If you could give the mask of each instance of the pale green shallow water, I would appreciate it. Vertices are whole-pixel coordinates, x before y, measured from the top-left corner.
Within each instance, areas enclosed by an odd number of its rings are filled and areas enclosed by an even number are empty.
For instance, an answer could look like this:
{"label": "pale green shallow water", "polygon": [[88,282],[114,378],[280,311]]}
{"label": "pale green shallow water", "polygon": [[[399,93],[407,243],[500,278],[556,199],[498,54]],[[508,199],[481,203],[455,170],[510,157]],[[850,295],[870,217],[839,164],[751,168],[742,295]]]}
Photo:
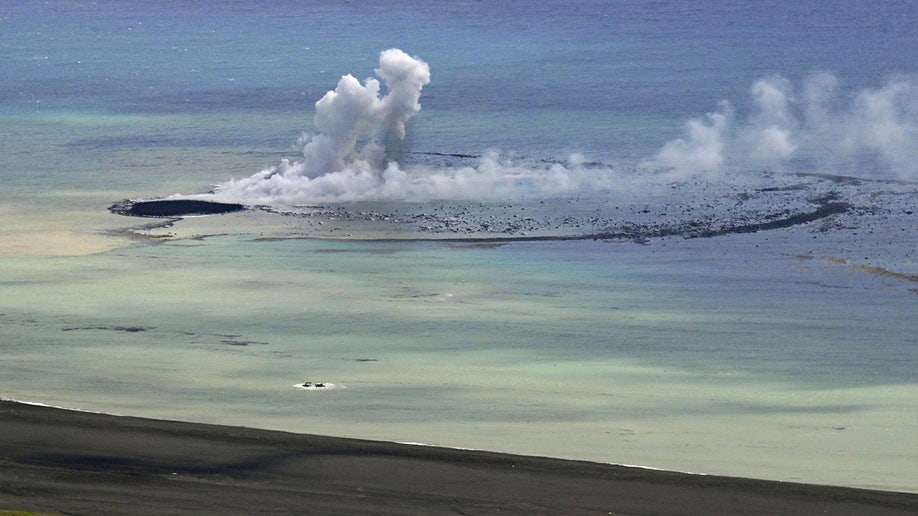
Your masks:
{"label": "pale green shallow water", "polygon": [[[914,295],[903,281],[877,277],[829,263],[802,261],[770,251],[748,252],[768,239],[752,235],[693,241],[659,241],[649,246],[603,242],[521,243],[495,247],[436,243],[371,243],[299,240],[260,241],[241,234],[156,245],[140,244],[82,258],[4,258],[0,336],[4,349],[2,396],[106,412],[634,464],[680,470],[917,491],[918,409],[916,405]],[[330,382],[335,388],[308,392],[293,386],[304,381]]]}

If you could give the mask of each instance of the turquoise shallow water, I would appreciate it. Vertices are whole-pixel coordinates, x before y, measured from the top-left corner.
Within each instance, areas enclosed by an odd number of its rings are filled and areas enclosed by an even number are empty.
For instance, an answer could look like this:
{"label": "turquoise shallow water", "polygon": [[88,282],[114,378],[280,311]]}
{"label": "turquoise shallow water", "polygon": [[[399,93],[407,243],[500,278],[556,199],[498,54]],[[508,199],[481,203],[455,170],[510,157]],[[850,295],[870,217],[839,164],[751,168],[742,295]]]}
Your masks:
{"label": "turquoise shallow water", "polygon": [[[901,209],[857,199],[860,212],[880,214],[872,227],[845,227],[846,219],[804,228],[696,240],[652,239],[646,246],[628,242],[532,242],[490,246],[421,242],[361,242],[258,238],[290,235],[288,219],[213,219],[162,229],[186,236],[200,226],[205,237],[162,241],[123,231],[148,222],[111,215],[106,208],[121,199],[198,192],[302,156],[301,133],[312,132],[313,104],[347,72],[361,79],[373,75],[380,50],[398,46],[430,63],[431,75],[404,145],[407,151],[480,155],[494,148],[517,163],[564,162],[573,153],[629,180],[668,143],[683,138],[685,150],[709,150],[684,131],[689,118],[708,128],[721,99],[735,107],[733,126],[710,137],[728,159],[751,132],[775,127],[809,155],[767,164],[739,161],[744,169],[774,168],[913,180],[915,131],[916,11],[908,2],[810,2],[778,6],[754,1],[702,7],[652,2],[541,2],[538,9],[528,4],[402,2],[385,11],[360,4],[232,1],[215,8],[180,2],[164,9],[159,2],[55,4],[7,1],[0,10],[0,396],[89,410],[576,458],[692,471],[918,491],[918,420],[913,280],[887,272],[914,271],[914,227]],[[852,123],[871,121],[893,138],[849,155],[837,143],[849,136],[825,128]],[[829,71],[839,82],[826,104],[807,103],[807,76]],[[761,79],[781,93],[770,110],[762,109],[749,90]],[[852,266],[833,252],[842,247],[885,269]],[[404,154],[405,169],[437,160],[428,154]],[[617,191],[565,192],[574,196],[621,195],[636,180]],[[323,381],[335,387],[307,392],[294,384]],[[896,183],[892,195],[908,199],[908,183]],[[434,173],[457,165],[444,158]]]}
{"label": "turquoise shallow water", "polygon": [[[802,264],[790,257],[740,255],[752,239],[731,236],[720,242],[676,242],[650,249],[628,243],[593,242],[512,244],[488,249],[465,244],[255,241],[248,237],[212,237],[204,241],[130,247],[82,259],[6,260],[3,296],[4,396],[100,411],[628,463],[684,470],[912,490],[915,406],[913,297],[900,282],[858,274],[832,264]],[[326,390],[308,392],[294,387],[306,381],[328,383]]]}

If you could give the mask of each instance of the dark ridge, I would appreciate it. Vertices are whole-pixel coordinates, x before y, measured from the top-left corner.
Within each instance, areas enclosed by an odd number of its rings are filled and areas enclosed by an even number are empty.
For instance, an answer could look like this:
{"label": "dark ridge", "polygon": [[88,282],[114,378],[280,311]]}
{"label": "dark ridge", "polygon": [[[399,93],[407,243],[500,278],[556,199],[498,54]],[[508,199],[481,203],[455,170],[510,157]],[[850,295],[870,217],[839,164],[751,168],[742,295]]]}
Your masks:
{"label": "dark ridge", "polygon": [[[646,243],[647,239],[678,236],[688,239],[693,238],[710,238],[732,234],[752,233],[785,228],[812,222],[851,210],[855,206],[846,202],[834,202],[827,200],[833,198],[831,193],[823,198],[810,201],[820,204],[815,210],[791,215],[773,215],[764,221],[745,224],[731,224],[715,227],[696,221],[690,221],[679,224],[665,225],[645,225],[627,224],[608,231],[580,234],[507,236],[427,237],[413,239],[415,241],[440,242],[456,244],[495,245],[517,242],[567,241],[582,240],[630,240],[636,243]],[[296,236],[294,237],[266,237],[254,238],[253,241],[268,241],[322,238],[314,236]],[[404,242],[412,239],[386,238],[370,238],[362,241],[385,242]]]}
{"label": "dark ridge", "polygon": [[417,151],[410,154],[431,156],[446,157],[450,157],[472,159],[476,159],[481,157],[480,155],[457,153],[428,152],[423,152]]}
{"label": "dark ridge", "polygon": [[785,228],[811,222],[837,214],[844,213],[853,208],[853,206],[846,202],[826,202],[816,210],[811,212],[797,214],[784,218],[777,219],[765,222],[733,226],[717,230],[708,230],[688,235],[692,237],[712,237],[732,233],[749,233],[768,230]]}
{"label": "dark ridge", "polygon": [[135,201],[126,200],[113,205],[108,209],[113,213],[126,216],[145,217],[178,217],[192,215],[205,215],[227,213],[244,210],[245,206],[241,204],[196,200],[169,200]]}
{"label": "dark ridge", "polygon": [[74,331],[86,331],[90,330],[111,331],[130,333],[136,333],[149,331],[152,328],[135,326],[84,326],[80,327],[66,327],[61,330],[65,332]]}
{"label": "dark ridge", "polygon": [[234,346],[245,347],[251,345],[266,345],[268,342],[250,341],[243,341],[232,339],[224,339],[221,343],[225,345]]}

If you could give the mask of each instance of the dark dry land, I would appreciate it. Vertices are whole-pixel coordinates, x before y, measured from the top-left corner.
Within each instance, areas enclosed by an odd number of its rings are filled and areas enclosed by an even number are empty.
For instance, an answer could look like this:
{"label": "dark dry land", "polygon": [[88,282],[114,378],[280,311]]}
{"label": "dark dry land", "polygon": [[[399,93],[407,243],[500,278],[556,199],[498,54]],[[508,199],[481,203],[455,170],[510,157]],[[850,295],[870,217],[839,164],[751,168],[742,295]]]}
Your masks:
{"label": "dark dry land", "polygon": [[305,435],[240,428],[92,414],[0,401],[0,509],[73,514],[507,514],[851,514],[918,514],[918,495],[666,472],[582,462]]}

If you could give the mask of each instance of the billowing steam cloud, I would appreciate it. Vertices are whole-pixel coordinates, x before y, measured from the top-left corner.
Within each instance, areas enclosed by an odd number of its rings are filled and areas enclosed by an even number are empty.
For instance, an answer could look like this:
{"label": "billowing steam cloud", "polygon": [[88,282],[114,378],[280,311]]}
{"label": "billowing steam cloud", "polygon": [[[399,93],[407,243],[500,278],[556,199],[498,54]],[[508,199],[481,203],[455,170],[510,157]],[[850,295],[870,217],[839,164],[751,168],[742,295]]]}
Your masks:
{"label": "billowing steam cloud", "polygon": [[396,48],[381,52],[377,76],[383,80],[387,93],[383,96],[378,79],[367,79],[363,85],[351,75],[342,76],[334,90],[330,91],[317,102],[314,123],[319,132],[306,138],[302,162],[283,161],[278,165],[247,178],[228,181],[207,197],[231,202],[293,206],[304,203],[365,200],[496,199],[548,196],[579,189],[586,182],[596,186],[602,179],[586,172],[575,155],[568,165],[543,163],[535,166],[516,164],[494,152],[486,153],[475,166],[434,169],[419,167],[410,171],[402,170],[395,159],[409,119],[420,111],[420,93],[430,79],[429,66]]}
{"label": "billowing steam cloud", "polygon": [[429,65],[394,48],[381,53],[377,75],[383,79],[389,92],[381,98],[379,80],[369,78],[363,86],[351,75],[343,76],[334,91],[330,91],[316,103],[315,125],[320,133],[312,137],[304,149],[304,162],[297,167],[284,169],[282,173],[315,178],[327,173],[352,168],[363,170],[380,169],[389,143],[389,150],[405,136],[405,123],[420,110],[419,100],[422,88],[430,82]]}
{"label": "billowing steam cloud", "polygon": [[794,91],[789,80],[779,76],[759,80],[750,88],[755,112],[741,123],[737,123],[735,111],[727,101],[722,102],[716,111],[686,124],[684,137],[668,142],[646,166],[654,169],[667,171],[674,176],[721,173],[732,168],[788,169],[910,179],[918,178],[918,75],[895,77],[881,88],[864,90],[846,102],[838,92],[838,78],[824,72],[806,79],[799,93]]}
{"label": "billowing steam cloud", "polygon": [[423,88],[430,80],[429,66],[396,48],[381,52],[376,74],[383,80],[388,91],[382,97],[379,80],[370,78],[363,84],[351,75],[345,75],[339,81],[335,90],[327,92],[316,104],[314,123],[319,133],[308,138],[303,151],[304,160],[300,162],[283,161],[280,165],[247,178],[230,181],[216,190],[215,197],[258,203],[282,202],[293,204],[307,200],[337,199],[344,200],[368,196],[374,192],[380,196],[391,189],[386,183],[398,175],[397,170],[387,166],[387,155],[396,151],[398,141],[404,138],[408,120],[420,111],[419,99]]}

